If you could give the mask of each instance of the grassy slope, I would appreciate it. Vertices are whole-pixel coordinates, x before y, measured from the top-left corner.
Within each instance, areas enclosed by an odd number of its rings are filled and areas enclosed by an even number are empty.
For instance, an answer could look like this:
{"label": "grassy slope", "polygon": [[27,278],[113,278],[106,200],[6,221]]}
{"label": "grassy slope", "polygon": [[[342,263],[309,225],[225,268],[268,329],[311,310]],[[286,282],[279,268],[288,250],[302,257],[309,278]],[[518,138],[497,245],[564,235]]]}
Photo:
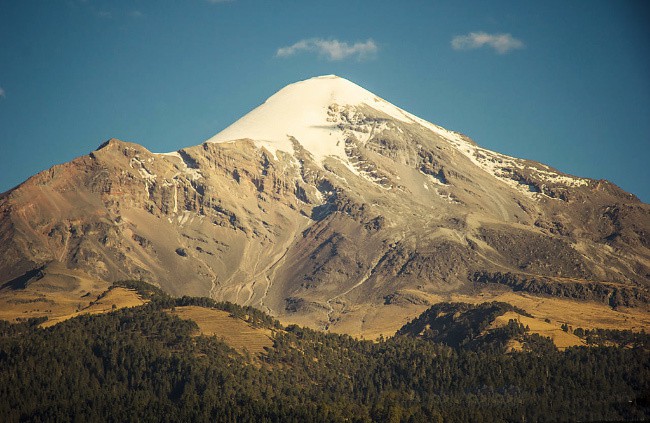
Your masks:
{"label": "grassy slope", "polygon": [[214,309],[197,306],[183,306],[179,307],[175,307],[171,313],[185,320],[191,320],[198,324],[200,334],[208,336],[216,336],[222,340],[231,347],[241,352],[247,350],[251,353],[256,354],[263,353],[266,348],[271,348],[273,344],[272,338],[273,334],[270,329],[254,327],[239,318],[233,317],[228,312]]}
{"label": "grassy slope", "polygon": [[[535,296],[507,291],[497,294],[486,292],[473,296],[456,294],[444,297],[414,292],[410,295],[422,299],[422,304],[403,303],[370,307],[350,307],[346,312],[346,318],[330,330],[370,340],[392,335],[409,320],[416,317],[432,304],[446,301],[471,303],[476,304],[489,301],[503,301],[523,309],[533,316],[521,322],[530,327],[531,332],[550,337],[559,348],[582,344],[579,339],[561,330],[561,325],[566,324],[572,327],[614,329],[639,332],[650,327],[650,311],[643,308],[622,308],[614,309],[604,304],[586,301],[572,301],[567,299]],[[145,301],[134,292],[123,289],[114,289],[106,293],[109,287],[108,283],[90,278],[83,273],[51,265],[43,278],[30,283],[23,289],[0,289],[0,320],[13,320],[47,316],[46,327],[83,313],[99,313],[110,311],[115,303],[116,308],[136,306]],[[213,332],[223,337],[229,330],[221,330],[207,327],[209,319],[196,312],[189,312],[182,318],[195,318],[203,321],[207,333]],[[259,340],[250,340],[249,352],[258,351],[264,343]],[[286,319],[281,323],[311,326],[313,322]],[[243,341],[238,348],[242,348],[248,341]]]}

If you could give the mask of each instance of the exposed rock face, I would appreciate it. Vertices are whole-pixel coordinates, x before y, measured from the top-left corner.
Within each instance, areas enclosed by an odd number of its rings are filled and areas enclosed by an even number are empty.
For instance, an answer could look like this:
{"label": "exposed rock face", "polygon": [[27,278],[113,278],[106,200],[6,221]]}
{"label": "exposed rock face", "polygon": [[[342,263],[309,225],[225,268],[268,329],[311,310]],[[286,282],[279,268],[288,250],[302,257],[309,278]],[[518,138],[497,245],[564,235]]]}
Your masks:
{"label": "exposed rock face", "polygon": [[[306,81],[284,89],[251,114],[261,119],[275,111],[275,103],[294,104],[280,95],[285,91],[333,91],[306,116],[318,116],[324,123],[295,122],[281,109],[277,125],[287,125],[285,139],[277,143],[254,128],[250,139],[228,139],[227,134],[246,134],[246,118],[210,141],[169,154],[155,154],[138,145],[112,139],[92,153],[43,172],[0,197],[0,285],[55,261],[103,280],[140,279],[155,283],[172,294],[202,295],[257,306],[277,316],[296,317],[315,326],[328,326],[365,307],[393,304],[402,290],[439,294],[470,291],[476,286],[499,284],[529,292],[634,305],[647,301],[650,281],[650,207],[610,183],[568,176],[539,163],[507,157],[481,148],[467,138],[421,120],[341,79],[332,77]],[[350,104],[349,93],[339,94],[343,88],[364,101]],[[308,127],[303,134],[295,125]]]}

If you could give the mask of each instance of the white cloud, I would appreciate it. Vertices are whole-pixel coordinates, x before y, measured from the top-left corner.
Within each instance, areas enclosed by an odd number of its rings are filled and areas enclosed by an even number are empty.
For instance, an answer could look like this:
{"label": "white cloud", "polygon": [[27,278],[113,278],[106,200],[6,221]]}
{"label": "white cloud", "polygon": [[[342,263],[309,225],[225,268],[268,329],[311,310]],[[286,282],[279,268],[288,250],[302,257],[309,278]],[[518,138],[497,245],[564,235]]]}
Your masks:
{"label": "white cloud", "polygon": [[231,2],[235,0],[207,0],[208,2],[213,4],[222,3]]}
{"label": "white cloud", "polygon": [[0,89],[0,98],[5,98],[5,91],[1,86]]}
{"label": "white cloud", "polygon": [[456,50],[467,50],[480,48],[486,46],[493,48],[498,54],[505,54],[513,50],[524,48],[524,44],[522,41],[515,38],[510,34],[490,34],[483,32],[473,32],[466,35],[455,36],[452,40],[451,43],[452,48]]}
{"label": "white cloud", "polygon": [[139,18],[144,17],[144,15],[141,11],[137,10],[132,10],[134,11],[129,12],[129,16],[132,18]]}
{"label": "white cloud", "polygon": [[276,53],[276,57],[288,57],[304,51],[316,53],[326,58],[331,61],[339,61],[351,57],[355,57],[359,60],[367,59],[372,57],[378,52],[378,46],[371,38],[364,42],[358,42],[350,44],[336,40],[327,40],[316,38],[301,40],[290,46],[279,48]]}

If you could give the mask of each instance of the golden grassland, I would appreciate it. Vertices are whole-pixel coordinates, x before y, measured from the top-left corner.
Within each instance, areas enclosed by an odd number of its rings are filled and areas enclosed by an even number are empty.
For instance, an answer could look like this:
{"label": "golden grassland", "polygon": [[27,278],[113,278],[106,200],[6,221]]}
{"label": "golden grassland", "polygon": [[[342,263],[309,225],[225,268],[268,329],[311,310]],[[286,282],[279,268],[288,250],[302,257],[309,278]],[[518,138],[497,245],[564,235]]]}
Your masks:
{"label": "golden grassland", "polygon": [[42,317],[48,317],[48,320],[41,324],[42,327],[49,327],[65,320],[84,314],[96,314],[108,312],[112,310],[127,307],[139,306],[145,303],[135,291],[123,288],[113,288],[104,295],[101,299],[97,300],[97,296],[90,295],[81,297],[67,293],[47,293],[23,291],[4,293],[0,297],[0,319],[14,322],[23,319]]}
{"label": "golden grassland", "polygon": [[492,297],[485,295],[483,301],[479,301],[474,297],[460,296],[456,301],[461,301],[475,303],[486,301],[503,301],[525,310],[536,318],[543,321],[547,319],[558,326],[566,324],[574,328],[595,329],[593,328],[628,330],[636,332],[650,328],[650,310],[646,307],[629,308],[621,307],[614,309],[605,304],[588,301],[572,301],[567,299],[548,297],[539,297],[522,293],[506,292]]}
{"label": "golden grassland", "polygon": [[132,307],[143,305],[146,301],[139,296],[136,291],[120,287],[117,287],[110,290],[100,299],[93,302],[86,307],[78,311],[69,314],[51,317],[40,326],[45,327],[49,327],[68,319],[84,314],[97,314],[106,313],[119,308]]}
{"label": "golden grassland", "polygon": [[30,282],[22,289],[3,288],[0,292],[0,319],[11,321],[30,318],[45,317],[49,319],[55,319],[73,315],[78,312],[91,306],[93,302],[103,293],[107,291],[110,286],[107,282],[91,278],[84,273],[68,269],[61,265],[54,264],[48,268],[47,273],[40,279]]}
{"label": "golden grassland", "polygon": [[255,328],[243,320],[235,317],[231,317],[229,313],[225,311],[195,306],[175,307],[170,313],[187,320],[192,320],[197,323],[201,334],[209,336],[216,336],[220,338],[230,346],[241,352],[245,350],[252,354],[259,354],[265,352],[265,348],[271,348],[273,344],[272,338],[273,334],[271,330],[260,328]]}
{"label": "golden grassland", "polygon": [[[492,323],[488,330],[506,326],[511,318],[528,327],[531,333],[535,333],[551,339],[558,349],[563,350],[569,347],[586,345],[582,339],[572,333],[566,332],[555,324],[549,323],[542,320],[521,315],[515,312],[506,312],[505,314],[497,317]],[[519,349],[514,344],[512,349]]]}
{"label": "golden grassland", "polygon": [[[414,304],[410,303],[389,305],[379,305],[372,307],[350,306],[340,314],[340,319],[329,326],[329,330],[336,333],[346,333],[356,337],[367,339],[375,339],[392,335],[406,323],[415,318],[432,305],[441,302],[462,302],[474,304],[495,301],[505,302],[520,308],[531,314],[532,318],[517,314],[517,319],[523,324],[529,326],[531,332],[550,337],[559,349],[563,349],[570,346],[583,344],[579,337],[562,330],[562,325],[566,324],[571,328],[596,329],[594,328],[638,331],[650,329],[650,311],[647,307],[629,308],[621,307],[614,309],[605,304],[589,301],[574,301],[561,298],[545,297],[507,291],[496,293],[485,292],[475,295],[450,294],[446,296],[427,294],[418,291],[406,292],[422,300],[423,304]],[[282,324],[290,323],[307,324],[307,321],[296,321],[292,319],[285,319]],[[506,324],[511,316],[498,319],[499,324]]]}
{"label": "golden grassland", "polygon": [[41,278],[31,281],[22,289],[14,289],[6,287],[0,291],[0,319],[15,322],[21,319],[48,317],[47,321],[42,324],[44,328],[82,314],[93,314],[104,313],[118,308],[138,306],[145,302],[135,291],[122,288],[112,288],[108,282],[93,278],[80,271],[69,269],[59,263],[52,263]]}
{"label": "golden grassland", "polygon": [[[574,328],[592,329],[596,328],[641,331],[650,329],[650,310],[646,307],[613,309],[605,304],[587,301],[576,301],[560,298],[536,296],[504,290],[500,292],[482,292],[477,295],[452,294],[448,295],[435,295],[413,290],[402,292],[412,300],[388,305],[363,306],[335,305],[340,308],[336,321],[314,323],[313,316],[296,315],[279,319],[284,324],[295,324],[347,334],[354,337],[375,340],[381,336],[388,337],[392,335],[407,322],[415,318],[433,304],[441,302],[463,302],[475,304],[492,301],[503,301],[525,310],[532,318],[510,312],[494,321],[494,327],[506,324],[511,317],[529,327],[531,332],[550,337],[559,349],[563,349],[570,346],[583,345],[583,341],[572,333],[562,330],[562,324]],[[45,316],[49,319],[43,323],[44,327],[51,326],[67,319],[86,313],[102,313],[121,308],[141,305],[146,302],[134,291],[120,287],[111,289],[107,282],[90,278],[86,274],[63,268],[54,267],[49,269],[44,278],[30,283],[23,289],[3,288],[0,292],[0,319],[10,321]],[[199,326],[201,334],[218,336],[234,348],[241,351],[245,349],[254,354],[263,352],[265,347],[272,346],[272,334],[270,330],[254,328],[241,319],[233,318],[223,311],[191,306],[175,308],[174,313],[184,319],[194,320]]]}

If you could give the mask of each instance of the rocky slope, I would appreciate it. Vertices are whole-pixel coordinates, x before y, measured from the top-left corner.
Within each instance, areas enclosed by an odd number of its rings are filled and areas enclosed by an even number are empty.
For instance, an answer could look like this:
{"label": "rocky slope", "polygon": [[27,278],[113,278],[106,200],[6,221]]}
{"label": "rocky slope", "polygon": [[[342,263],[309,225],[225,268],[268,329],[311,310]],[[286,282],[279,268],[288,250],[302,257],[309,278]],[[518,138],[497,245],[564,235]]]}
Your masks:
{"label": "rocky slope", "polygon": [[600,302],[612,306],[647,307],[650,280],[650,207],[609,182],[574,177],[535,162],[513,158],[485,150],[466,137],[421,120],[344,79],[328,75],[289,85],[230,127],[204,143],[167,154],[151,153],[139,145],[112,139],[88,155],[40,173],[0,197],[0,283],[8,290],[47,274],[48,265],[62,265],[101,280],[140,279],[156,283],[171,294],[203,295],[258,307],[280,318],[319,327],[362,328],[382,319],[395,320],[395,325],[416,306],[420,312],[433,296],[507,289]]}

